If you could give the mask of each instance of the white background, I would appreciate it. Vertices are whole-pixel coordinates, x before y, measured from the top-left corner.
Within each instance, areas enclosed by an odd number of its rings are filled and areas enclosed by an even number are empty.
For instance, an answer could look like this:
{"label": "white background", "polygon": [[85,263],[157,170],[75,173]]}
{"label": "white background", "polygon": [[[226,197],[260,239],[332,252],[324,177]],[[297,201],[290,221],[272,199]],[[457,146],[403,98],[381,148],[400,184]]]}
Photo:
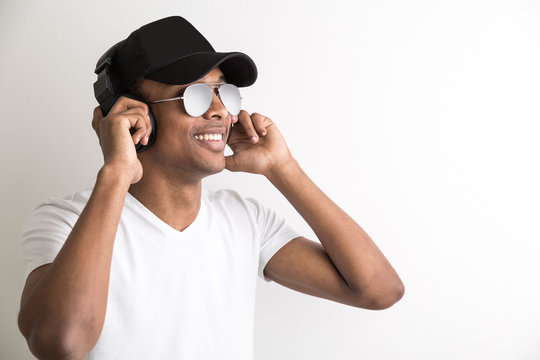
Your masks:
{"label": "white background", "polygon": [[[0,4],[1,203],[1,254],[0,359],[28,359],[32,358],[15,324],[24,280],[18,245],[22,223],[40,201],[52,196],[61,196],[92,186],[103,159],[90,119],[96,103],[92,89],[95,63],[105,50],[143,24],[171,15],[183,15],[203,33],[217,51],[243,51],[258,65],[259,78],[253,86],[243,89],[244,109],[269,116],[278,124],[297,160],[312,179],[368,232],[401,276],[407,290],[403,300],[382,312],[360,309],[295,292],[276,283],[259,281],[255,330],[255,359],[540,359],[540,230],[539,111],[540,87],[540,3],[536,1],[428,1],[192,1],[31,1],[3,0]],[[313,239],[313,233],[281,195],[263,177],[225,171],[204,181],[209,188],[229,187],[259,199],[286,216],[294,226]]]}

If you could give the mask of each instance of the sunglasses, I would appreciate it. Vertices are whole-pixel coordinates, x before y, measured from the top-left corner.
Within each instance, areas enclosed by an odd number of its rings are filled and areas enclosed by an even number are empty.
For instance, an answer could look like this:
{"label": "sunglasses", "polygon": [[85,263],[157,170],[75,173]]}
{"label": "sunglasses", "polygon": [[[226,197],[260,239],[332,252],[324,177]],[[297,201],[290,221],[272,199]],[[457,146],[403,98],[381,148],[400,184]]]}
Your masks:
{"label": "sunglasses", "polygon": [[208,110],[212,102],[213,95],[212,93],[214,88],[218,88],[218,97],[222,103],[231,115],[238,115],[240,111],[242,96],[241,98],[239,90],[235,85],[227,83],[198,83],[188,86],[183,92],[182,96],[171,98],[152,101],[149,103],[159,103],[168,101],[183,100],[185,110],[190,116],[195,117],[201,116],[203,114]]}

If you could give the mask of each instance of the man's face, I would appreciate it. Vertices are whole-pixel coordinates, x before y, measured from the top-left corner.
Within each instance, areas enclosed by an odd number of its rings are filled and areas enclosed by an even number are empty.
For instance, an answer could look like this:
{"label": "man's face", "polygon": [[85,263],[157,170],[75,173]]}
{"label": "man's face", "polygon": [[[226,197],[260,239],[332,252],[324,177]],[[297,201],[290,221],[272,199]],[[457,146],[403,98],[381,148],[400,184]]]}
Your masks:
{"label": "man's face", "polygon": [[[140,154],[140,160],[149,158],[153,165],[159,166],[168,171],[173,167],[181,172],[183,176],[196,180],[223,170],[225,166],[224,150],[231,122],[231,116],[218,97],[216,87],[212,93],[213,98],[210,106],[206,112],[198,117],[193,117],[186,113],[182,100],[163,102],[149,105],[156,119],[157,134],[154,144],[146,151]],[[151,80],[145,79],[142,86],[148,101],[177,97],[188,85],[168,85]],[[224,82],[223,74],[217,66],[205,76],[197,81],[207,83]],[[221,140],[208,140],[210,134],[221,134]]]}

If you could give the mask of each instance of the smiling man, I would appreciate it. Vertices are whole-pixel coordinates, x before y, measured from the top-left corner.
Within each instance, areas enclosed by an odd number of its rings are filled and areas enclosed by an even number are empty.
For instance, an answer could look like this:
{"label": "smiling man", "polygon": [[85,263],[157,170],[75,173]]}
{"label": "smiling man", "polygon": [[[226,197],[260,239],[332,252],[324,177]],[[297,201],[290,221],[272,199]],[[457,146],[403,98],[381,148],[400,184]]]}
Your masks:
{"label": "smiling man", "polygon": [[[48,199],[36,208],[25,224],[21,242],[27,278],[21,301],[18,323],[32,353],[42,359],[251,359],[253,354],[253,322],[257,276],[300,292],[356,307],[375,310],[389,307],[403,297],[404,287],[398,275],[375,244],[359,225],[337,206],[308,178],[292,155],[274,122],[264,115],[240,110],[240,87],[254,84],[257,74],[255,63],[244,53],[216,53],[203,36],[185,19],[177,16],[159,20],[141,27],[119,44],[107,68],[113,85],[94,112],[93,124],[104,156],[104,164],[97,175],[95,186],[66,197]],[[308,240],[288,227],[284,219],[254,199],[246,198],[231,190],[210,191],[203,189],[201,179],[225,169],[263,175],[279,190],[313,229],[320,242]],[[232,156],[223,155],[226,144],[232,149]]]}

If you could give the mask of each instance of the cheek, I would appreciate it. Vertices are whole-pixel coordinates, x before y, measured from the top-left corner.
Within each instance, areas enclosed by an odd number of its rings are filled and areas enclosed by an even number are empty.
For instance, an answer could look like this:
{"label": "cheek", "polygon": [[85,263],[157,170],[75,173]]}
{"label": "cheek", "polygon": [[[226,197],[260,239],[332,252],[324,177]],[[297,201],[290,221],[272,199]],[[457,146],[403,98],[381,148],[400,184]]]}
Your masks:
{"label": "cheek", "polygon": [[157,121],[157,130],[158,128],[157,137],[165,142],[170,143],[177,143],[180,138],[184,140],[190,139],[191,135],[191,127],[187,126],[185,119],[160,118],[162,119]]}

